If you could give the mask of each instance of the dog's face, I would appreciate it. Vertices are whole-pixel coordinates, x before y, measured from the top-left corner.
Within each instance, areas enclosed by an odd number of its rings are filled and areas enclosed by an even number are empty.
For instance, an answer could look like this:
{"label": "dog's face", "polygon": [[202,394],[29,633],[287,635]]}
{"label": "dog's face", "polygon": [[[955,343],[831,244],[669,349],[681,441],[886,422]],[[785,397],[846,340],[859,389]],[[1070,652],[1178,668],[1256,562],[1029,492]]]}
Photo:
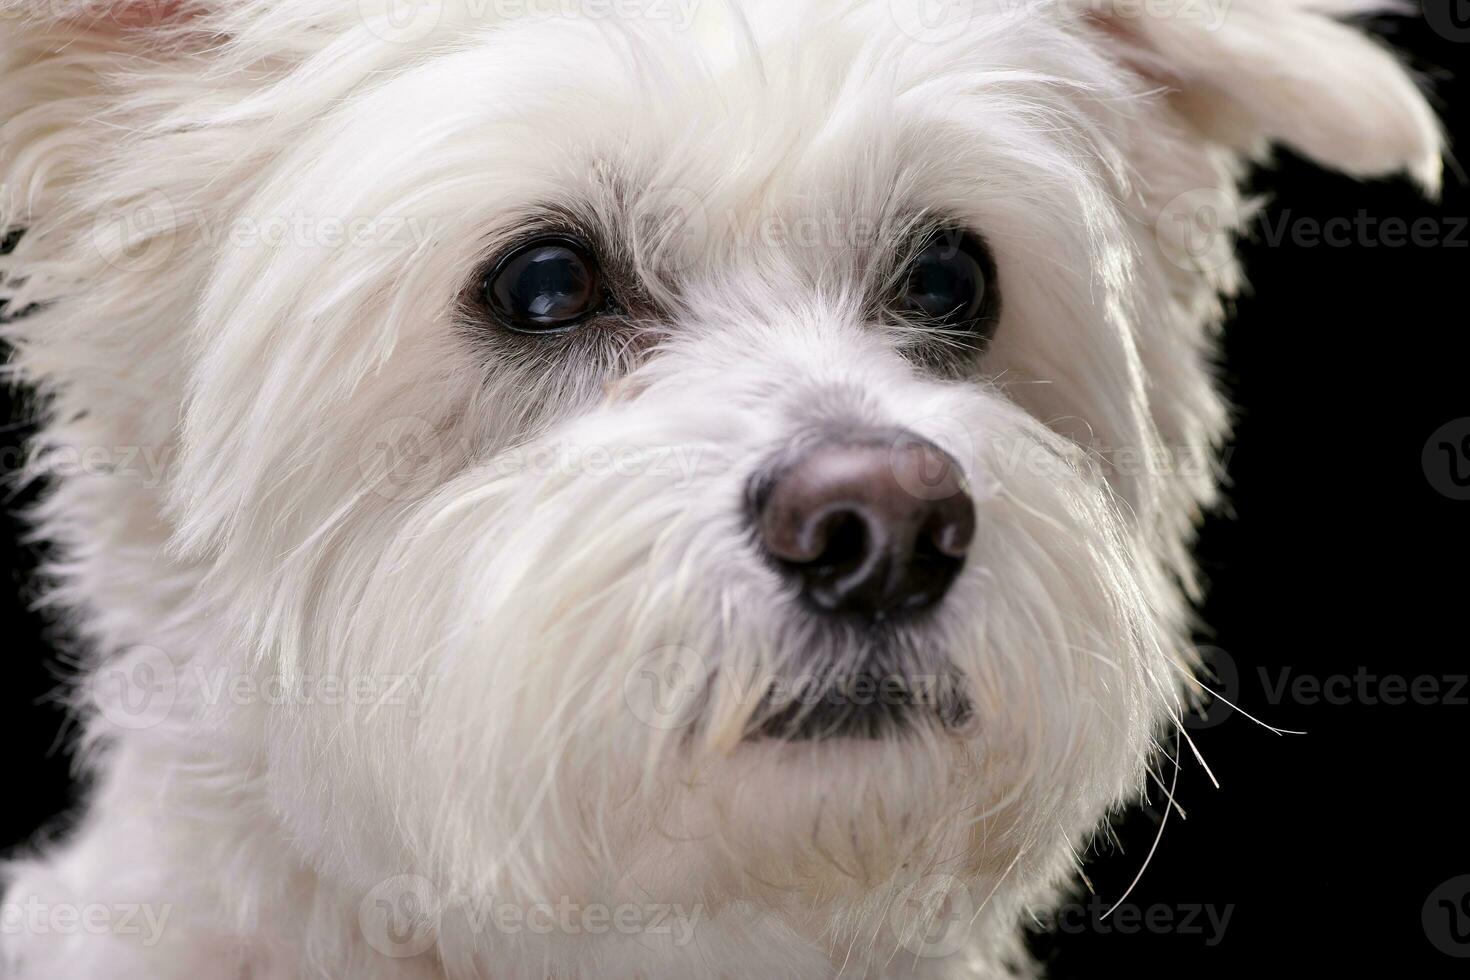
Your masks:
{"label": "dog's face", "polygon": [[[412,696],[229,709],[288,830],[311,860],[357,888],[410,872],[447,897],[659,896],[739,921],[745,906],[777,911],[818,951],[915,952],[896,898],[968,889],[981,930],[1049,890],[1106,811],[1138,790],[1155,747],[1184,710],[1189,529],[1214,492],[1213,457],[1226,427],[1208,365],[1219,290],[1235,282],[1229,257],[1196,248],[1191,193],[1226,212],[1237,207],[1225,121],[1248,143],[1274,133],[1245,92],[1218,119],[1146,92],[1218,66],[1171,58],[1166,28],[1065,4],[985,2],[928,22],[917,3],[791,4],[772,0],[649,15],[496,17],[460,4],[434,5],[431,22],[261,2],[209,17],[233,40],[194,65],[201,94],[155,136],[168,153],[118,152],[110,177],[135,192],[161,187],[167,214],[168,262],[113,262],[92,290],[131,309],[144,285],[190,315],[187,343],[170,342],[182,454],[166,490],[174,548],[210,570],[204,587],[233,665],[286,678],[349,677]],[[1434,136],[1422,128],[1377,159],[1330,161],[1364,173],[1425,164]],[[230,230],[278,227],[298,229],[271,244]],[[1328,125],[1305,150],[1341,158]]]}
{"label": "dog's face", "polygon": [[[454,48],[405,67],[285,148],[241,213],[404,217],[405,247],[224,249],[215,260],[187,429],[181,511],[230,523],[221,570],[257,617],[272,658],[301,672],[422,678],[417,710],[311,711],[272,727],[268,749],[297,831],[369,878],[414,870],[452,894],[551,895],[636,886],[686,901],[760,895],[762,905],[845,900],[931,874],[1027,879],[1136,783],[1162,722],[1177,712],[1182,657],[1155,527],[1174,474],[1149,466],[1120,477],[1089,457],[1096,449],[1161,446],[1129,309],[1136,280],[1164,280],[1151,230],[1118,204],[1129,162],[1113,136],[1124,121],[1108,103],[1130,90],[1073,25],[1002,11],[947,44],[906,36],[881,3],[829,21],[774,4],[679,34],[670,22],[601,23],[560,18],[450,34]],[[1179,344],[1154,369],[1203,387],[1196,350]]]}

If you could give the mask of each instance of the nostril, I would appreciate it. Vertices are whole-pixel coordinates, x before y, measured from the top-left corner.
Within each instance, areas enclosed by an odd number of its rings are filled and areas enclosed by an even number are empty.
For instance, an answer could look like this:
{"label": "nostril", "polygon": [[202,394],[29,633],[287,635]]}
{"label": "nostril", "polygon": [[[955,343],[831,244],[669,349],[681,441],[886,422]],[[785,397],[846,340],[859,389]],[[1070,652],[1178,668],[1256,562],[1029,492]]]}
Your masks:
{"label": "nostril", "polygon": [[[798,583],[804,597],[823,610],[881,617],[897,611],[914,611],[931,606],[943,597],[963,566],[975,532],[975,513],[953,460],[935,446],[906,432],[818,444],[781,470],[752,497],[762,547],[783,572]],[[911,488],[913,471],[920,466],[942,473],[944,488],[925,486],[919,494]]]}
{"label": "nostril", "polygon": [[975,518],[972,499],[961,491],[953,496],[939,502],[923,527],[920,540],[922,545],[931,548],[947,558],[963,560],[972,545],[975,531]]}
{"label": "nostril", "polygon": [[807,502],[779,498],[762,506],[759,520],[761,539],[766,551],[784,564],[795,566],[827,566],[860,560],[868,539],[868,530],[865,521],[855,510],[842,506],[826,506],[817,511],[807,506]]}
{"label": "nostril", "polygon": [[829,514],[822,520],[819,535],[821,546],[816,555],[808,564],[824,569],[836,571],[861,565],[869,553],[871,536],[867,522],[855,509],[839,508]]}
{"label": "nostril", "polygon": [[883,605],[891,564],[889,540],[882,524],[870,513],[857,506],[835,510],[826,523],[825,549],[813,560],[788,569],[801,582],[803,595],[820,609],[830,612],[865,610]]}

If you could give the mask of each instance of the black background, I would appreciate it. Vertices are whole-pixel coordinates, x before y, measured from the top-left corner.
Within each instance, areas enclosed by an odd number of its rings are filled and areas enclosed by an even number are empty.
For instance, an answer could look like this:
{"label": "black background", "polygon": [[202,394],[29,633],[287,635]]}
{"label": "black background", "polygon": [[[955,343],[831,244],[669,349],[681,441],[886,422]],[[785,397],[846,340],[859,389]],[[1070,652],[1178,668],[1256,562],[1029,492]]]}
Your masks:
{"label": "black background", "polygon": [[[1096,897],[1083,894],[1058,931],[1035,943],[1055,978],[1359,974],[1432,978],[1470,975],[1470,959],[1451,958],[1430,940],[1446,941],[1447,912],[1424,907],[1437,886],[1470,871],[1466,802],[1470,689],[1454,689],[1469,671],[1466,554],[1470,538],[1470,503],[1441,494],[1451,460],[1426,445],[1441,426],[1470,416],[1466,298],[1470,267],[1470,196],[1454,162],[1441,203],[1426,203],[1405,183],[1357,184],[1285,155],[1255,181],[1273,200],[1243,251],[1253,290],[1239,301],[1226,343],[1226,377],[1240,416],[1228,461],[1230,507],[1206,524],[1198,552],[1212,587],[1203,610],[1220,685],[1235,703],[1269,724],[1308,734],[1278,736],[1219,703],[1189,732],[1222,785],[1215,790],[1187,750],[1176,796],[1189,818],[1171,817],[1155,855],[1122,910],[1106,921],[1100,914],[1127,891],[1157,835],[1162,795],[1120,822],[1118,846],[1101,844],[1087,869]],[[13,513],[28,497],[11,492],[0,537],[6,677],[0,688],[10,745],[9,803],[0,807],[0,844],[23,841],[65,809],[70,796],[64,715],[53,705],[59,649],[42,618],[29,610],[36,549],[24,544]],[[1392,37],[1432,77],[1450,134],[1466,134],[1470,68],[1470,29],[1450,30],[1441,14],[1439,31],[1422,22],[1395,22]],[[1439,246],[1392,246],[1371,230],[1343,247],[1312,241],[1313,224],[1361,215],[1372,223],[1433,218]],[[6,467],[13,466],[30,411],[24,392],[6,391]],[[1404,700],[1395,678],[1439,687],[1439,697]],[[1230,918],[1218,936],[1202,908]]]}

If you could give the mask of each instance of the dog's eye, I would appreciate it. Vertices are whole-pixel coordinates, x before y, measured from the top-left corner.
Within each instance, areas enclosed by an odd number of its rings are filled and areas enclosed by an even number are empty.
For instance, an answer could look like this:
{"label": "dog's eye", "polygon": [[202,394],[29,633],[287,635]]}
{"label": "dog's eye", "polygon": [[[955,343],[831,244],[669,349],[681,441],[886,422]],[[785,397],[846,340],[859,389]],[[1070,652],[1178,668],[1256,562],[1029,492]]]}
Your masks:
{"label": "dog's eye", "polygon": [[994,263],[988,247],[978,235],[968,231],[952,229],[938,232],[927,239],[914,255],[906,271],[898,306],[900,312],[944,328],[970,330],[987,336],[993,331],[999,312],[999,293],[996,285]]}
{"label": "dog's eye", "polygon": [[605,308],[605,296],[601,273],[595,256],[586,244],[571,238],[558,236],[535,239],[511,251],[497,262],[482,283],[484,302],[501,323],[512,330],[529,333],[546,333],[567,330]]}

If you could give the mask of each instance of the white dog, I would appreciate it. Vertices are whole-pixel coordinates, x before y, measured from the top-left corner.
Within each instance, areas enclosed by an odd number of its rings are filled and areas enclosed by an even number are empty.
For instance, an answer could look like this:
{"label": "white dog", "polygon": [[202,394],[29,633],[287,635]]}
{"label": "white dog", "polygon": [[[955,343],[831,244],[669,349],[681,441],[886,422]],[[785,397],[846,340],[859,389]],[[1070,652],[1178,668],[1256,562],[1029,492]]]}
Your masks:
{"label": "white dog", "polygon": [[26,231],[2,270],[17,372],[48,399],[34,465],[54,482],[35,519],[57,549],[50,593],[90,658],[77,687],[93,789],[79,827],[9,866],[3,940],[7,977],[50,980],[1001,977],[1028,975],[1021,925],[1063,895],[1093,834],[1154,779],[1166,795],[1190,695],[1191,534],[1215,492],[1228,415],[1211,368],[1223,296],[1239,284],[1229,240],[1249,212],[1234,188],[1245,164],[1275,143],[1362,178],[1406,172],[1432,192],[1439,180],[1440,130],[1413,80],[1389,52],[1338,19],[1388,6],[1375,0],[805,0],[14,0],[0,14],[0,225]]}

